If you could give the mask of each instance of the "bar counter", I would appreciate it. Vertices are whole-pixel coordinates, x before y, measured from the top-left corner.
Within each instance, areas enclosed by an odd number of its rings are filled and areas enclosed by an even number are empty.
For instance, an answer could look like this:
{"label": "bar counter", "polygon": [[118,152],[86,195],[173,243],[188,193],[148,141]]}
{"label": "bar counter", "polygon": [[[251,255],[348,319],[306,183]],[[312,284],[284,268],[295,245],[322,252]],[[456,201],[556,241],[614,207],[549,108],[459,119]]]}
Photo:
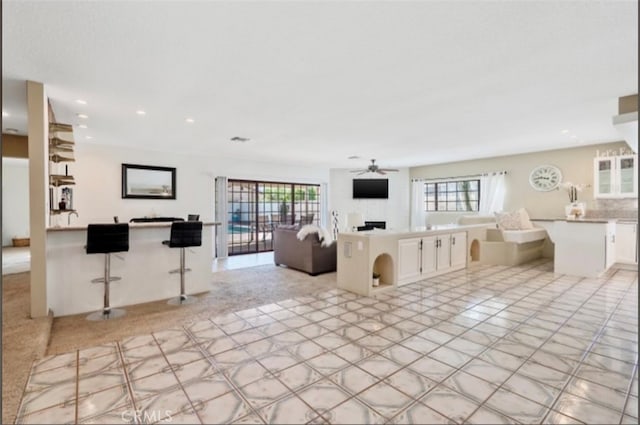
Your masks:
{"label": "bar counter", "polygon": [[[169,270],[178,268],[180,263],[180,250],[163,245],[162,241],[169,239],[171,222],[157,222],[155,223],[130,223],[129,252],[111,254],[111,276],[121,276],[122,280],[111,283],[111,304],[113,308],[171,298],[180,295],[180,274],[169,274]],[[104,270],[104,254],[85,254],[86,237],[86,226],[71,226],[47,228],[47,298],[49,307],[55,317],[84,313],[101,310],[103,305],[104,283],[91,283],[92,279],[103,276]],[[203,222],[202,246],[186,249],[186,267],[193,269],[185,277],[187,294],[196,294],[211,290],[214,233],[213,228],[220,223]]]}

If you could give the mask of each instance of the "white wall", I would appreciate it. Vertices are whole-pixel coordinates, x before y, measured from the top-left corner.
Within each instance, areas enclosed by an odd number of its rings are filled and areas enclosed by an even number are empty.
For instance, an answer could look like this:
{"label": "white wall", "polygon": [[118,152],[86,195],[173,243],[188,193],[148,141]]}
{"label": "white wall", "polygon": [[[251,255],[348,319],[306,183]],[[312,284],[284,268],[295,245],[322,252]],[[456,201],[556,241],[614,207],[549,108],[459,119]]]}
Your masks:
{"label": "white wall", "polygon": [[[366,221],[387,221],[387,228],[396,229],[409,228],[410,204],[410,190],[409,169],[405,168],[396,173],[389,173],[385,176],[370,173],[361,176],[357,176],[346,169],[330,169],[330,187],[329,210],[338,211],[340,231],[346,230],[346,219],[349,212],[360,212]],[[389,177],[389,199],[352,199],[352,179],[357,178],[379,178]]]}
{"label": "white wall", "polygon": [[2,158],[2,246],[8,246],[12,245],[12,238],[17,237],[29,237],[29,172],[27,159],[13,158]]}
{"label": "white wall", "polygon": [[[617,150],[628,147],[624,142],[611,143],[507,156],[417,167],[411,168],[410,173],[411,178],[437,178],[476,174],[507,170],[505,203],[504,210],[508,211],[524,207],[532,218],[555,218],[564,216],[564,207],[570,202],[566,190],[555,190],[547,192],[537,191],[530,186],[528,179],[533,167],[544,164],[553,164],[560,168],[564,181],[591,185],[578,194],[578,200],[586,203],[588,214],[601,207],[601,202],[593,199],[593,162],[597,151]],[[454,222],[459,214],[449,213],[428,213],[427,223],[434,224]],[[635,202],[635,213],[637,216],[637,202]]]}
{"label": "white wall", "polygon": [[[298,167],[273,163],[250,162],[240,159],[188,155],[77,143],[76,148],[76,161],[69,164],[69,173],[75,177],[76,184],[73,188],[74,206],[80,217],[71,216],[71,225],[83,225],[100,222],[113,222],[113,216],[119,216],[120,222],[128,222],[132,217],[157,216],[172,216],[185,218],[190,213],[199,214],[202,221],[212,221],[214,216],[214,180],[216,176],[226,176],[232,178],[309,183],[326,183],[330,176],[327,168],[302,166]],[[121,199],[121,167],[122,163],[175,167],[177,183],[177,200]],[[67,216],[65,213],[58,223],[63,227],[67,225]]]}

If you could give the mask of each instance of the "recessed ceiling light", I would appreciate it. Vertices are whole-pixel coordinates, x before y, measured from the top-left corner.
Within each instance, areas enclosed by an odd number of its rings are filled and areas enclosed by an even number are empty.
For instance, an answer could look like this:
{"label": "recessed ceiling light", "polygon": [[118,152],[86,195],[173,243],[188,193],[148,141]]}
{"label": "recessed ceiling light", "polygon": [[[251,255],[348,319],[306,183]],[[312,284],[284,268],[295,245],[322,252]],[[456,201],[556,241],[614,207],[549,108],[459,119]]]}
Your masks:
{"label": "recessed ceiling light", "polygon": [[2,116],[4,117],[8,117],[9,115],[10,114],[4,111],[2,111]]}
{"label": "recessed ceiling light", "polygon": [[82,105],[86,105],[87,103],[86,101],[81,99],[77,99],[75,102]]}
{"label": "recessed ceiling light", "polygon": [[89,127],[85,124],[79,124],[78,127],[84,129],[85,129]]}
{"label": "recessed ceiling light", "polygon": [[89,117],[85,114],[77,114],[77,117],[82,119],[86,119]]}
{"label": "recessed ceiling light", "polygon": [[196,121],[192,118],[187,118],[184,120],[188,123],[193,123]]}
{"label": "recessed ceiling light", "polygon": [[93,139],[93,136],[86,136],[86,139],[89,140]]}
{"label": "recessed ceiling light", "polygon": [[351,155],[353,156],[350,156],[346,159],[360,159],[360,157],[356,155]]}
{"label": "recessed ceiling light", "polygon": [[18,133],[18,130],[14,128],[6,128],[6,130],[5,130],[7,133],[16,134]]}
{"label": "recessed ceiling light", "polygon": [[138,110],[137,109],[136,114],[141,115],[141,116],[146,115],[146,112],[143,110]]}
{"label": "recessed ceiling light", "polygon": [[563,131],[562,129],[562,134],[568,134],[569,132],[569,130],[568,129],[564,129]]}
{"label": "recessed ceiling light", "polygon": [[569,136],[573,139],[577,139],[577,137],[578,136],[574,135]]}

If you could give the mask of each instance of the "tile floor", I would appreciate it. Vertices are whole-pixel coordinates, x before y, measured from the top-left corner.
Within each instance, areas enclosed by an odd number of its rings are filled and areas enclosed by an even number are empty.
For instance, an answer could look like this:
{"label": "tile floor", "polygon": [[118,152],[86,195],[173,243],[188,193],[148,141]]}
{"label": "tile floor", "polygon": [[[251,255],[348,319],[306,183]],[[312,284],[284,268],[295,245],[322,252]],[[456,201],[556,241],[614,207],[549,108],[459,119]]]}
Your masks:
{"label": "tile floor", "polygon": [[228,270],[234,270],[263,265],[274,265],[273,256],[273,251],[251,254],[234,255],[224,258],[214,258],[212,270],[214,272]]}
{"label": "tile floor", "polygon": [[552,274],[550,263],[540,262],[518,267],[481,266],[433,278],[367,298],[336,289],[253,308],[114,343],[46,358],[34,363],[18,415],[19,423],[335,423],[638,423],[637,328],[638,315],[637,272],[616,269],[600,279],[586,279]]}

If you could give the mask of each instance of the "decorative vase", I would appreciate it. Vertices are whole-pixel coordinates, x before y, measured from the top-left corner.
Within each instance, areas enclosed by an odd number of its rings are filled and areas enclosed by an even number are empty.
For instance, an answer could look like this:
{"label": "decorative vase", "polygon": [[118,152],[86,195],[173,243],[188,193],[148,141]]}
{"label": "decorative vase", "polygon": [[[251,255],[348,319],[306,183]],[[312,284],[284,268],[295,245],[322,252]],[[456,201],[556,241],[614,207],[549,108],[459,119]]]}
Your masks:
{"label": "decorative vase", "polygon": [[568,219],[576,219],[583,218],[586,210],[586,206],[584,202],[573,202],[565,206],[565,214]]}
{"label": "decorative vase", "polygon": [[380,286],[379,285],[379,278],[373,278],[372,285],[374,287]]}

